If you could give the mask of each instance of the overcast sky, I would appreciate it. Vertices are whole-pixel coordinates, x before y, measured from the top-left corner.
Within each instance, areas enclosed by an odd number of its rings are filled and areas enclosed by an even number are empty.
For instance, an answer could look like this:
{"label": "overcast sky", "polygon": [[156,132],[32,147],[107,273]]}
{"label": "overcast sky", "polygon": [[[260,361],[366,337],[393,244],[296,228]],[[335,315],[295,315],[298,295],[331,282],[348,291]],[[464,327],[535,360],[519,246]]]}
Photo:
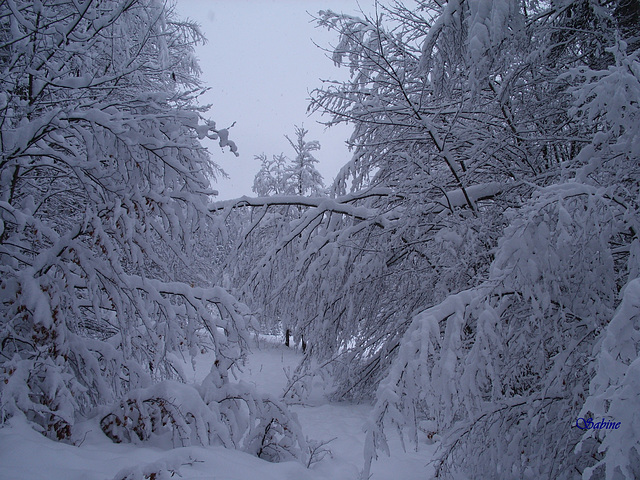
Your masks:
{"label": "overcast sky", "polygon": [[308,118],[306,111],[310,92],[321,85],[320,79],[345,79],[348,75],[347,69],[335,67],[325,52],[315,46],[313,42],[326,47],[337,42],[336,34],[315,27],[308,12],[313,13],[326,9],[352,14],[359,12],[358,2],[351,0],[177,0],[178,14],[198,22],[208,40],[207,44],[196,49],[203,72],[203,80],[212,89],[203,100],[214,105],[209,115],[222,128],[235,123],[230,136],[237,144],[241,156],[235,157],[228,152],[222,154],[217,146],[209,146],[215,160],[229,175],[230,179],[220,179],[215,187],[220,193],[219,199],[234,198],[243,195],[252,195],[251,186],[260,165],[253,157],[263,152],[270,156],[283,152],[289,156],[293,155],[284,134],[293,135],[294,126],[303,124],[309,131],[307,139],[320,141],[322,147],[315,157],[319,160],[318,169],[328,185],[350,155],[344,143],[350,134],[350,127],[333,127],[327,130],[316,122],[322,119],[318,114]]}

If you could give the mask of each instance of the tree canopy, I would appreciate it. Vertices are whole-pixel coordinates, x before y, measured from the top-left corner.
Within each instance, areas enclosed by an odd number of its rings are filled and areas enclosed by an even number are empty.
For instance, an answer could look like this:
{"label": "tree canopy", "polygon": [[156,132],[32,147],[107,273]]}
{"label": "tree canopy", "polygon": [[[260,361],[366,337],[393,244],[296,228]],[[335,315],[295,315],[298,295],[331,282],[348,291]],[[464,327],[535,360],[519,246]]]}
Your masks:
{"label": "tree canopy", "polygon": [[[639,127],[640,67],[638,61],[637,2],[550,2],[417,1],[379,6],[375,15],[356,17],[323,10],[316,18],[318,25],[337,32],[333,61],[351,71],[348,82],[330,81],[312,93],[311,108],[329,115],[328,125],[347,123],[354,127],[350,142],[354,153],[332,185],[332,199],[305,199],[306,209],[244,280],[248,304],[261,307],[277,300],[278,310],[295,317],[310,346],[296,381],[302,384],[316,364],[336,376],[335,398],[374,401],[363,478],[367,478],[370,462],[385,448],[388,426],[393,425],[417,444],[422,435],[443,437],[436,462],[438,476],[550,478],[637,476],[638,433],[636,416],[627,414],[636,400],[621,400],[636,385],[631,378],[638,352],[637,325],[633,330],[629,357],[611,339],[623,319],[636,318],[634,281],[638,274]],[[624,446],[614,446],[619,431],[588,431],[575,427],[577,417],[610,418],[617,414],[634,432]],[[294,263],[279,260],[296,240]],[[605,373],[603,362],[615,362],[618,377]],[[294,200],[281,198],[272,203],[255,199],[266,208]]]}
{"label": "tree canopy", "polygon": [[[207,136],[235,154],[236,146],[228,132],[207,118],[194,101],[202,90],[193,45],[204,40],[196,24],[178,19],[166,4],[153,0],[58,1],[50,2],[9,0],[0,4],[0,179],[0,336],[1,422],[21,414],[38,429],[56,440],[70,438],[77,418],[100,412],[102,430],[115,441],[141,441],[170,431],[175,445],[215,443],[246,450],[272,460],[304,456],[305,442],[295,421],[278,400],[262,396],[249,386],[230,382],[229,375],[244,359],[252,317],[247,308],[220,286],[221,278],[208,278],[198,254],[206,250],[200,245],[216,224],[210,213],[211,182],[220,171],[199,142]],[[184,360],[206,350],[214,352],[211,372],[201,385],[185,385]]]}
{"label": "tree canopy", "polygon": [[[58,439],[70,438],[76,418],[98,410],[103,431],[115,441],[144,441],[169,431],[175,445],[216,443],[246,450],[269,460],[303,459],[310,454],[300,428],[283,403],[228,377],[245,358],[250,329],[284,322],[309,345],[298,369],[290,375],[286,394],[303,396],[314,374],[331,374],[334,399],[372,402],[362,477],[368,479],[371,463],[386,450],[391,427],[412,444],[439,439],[435,465],[438,478],[640,478],[639,356],[640,348],[640,60],[639,1],[424,0],[376,4],[375,14],[356,17],[322,10],[314,20],[337,35],[331,59],[351,72],[348,81],[327,81],[312,93],[310,109],[327,114],[327,125],[350,124],[352,155],[326,193],[314,165],[318,142],[306,140],[303,127],[289,141],[296,155],[288,167],[285,157],[259,157],[263,165],[253,187],[259,197],[213,202],[210,181],[220,172],[199,142],[207,136],[235,154],[228,129],[218,128],[194,102],[202,88],[192,46],[203,39],[196,25],[180,20],[157,0],[127,0],[39,2],[8,0],[0,5],[0,274],[0,421],[22,414],[41,432]],[[179,365],[205,348],[214,353],[212,371],[200,385],[188,385]]]}

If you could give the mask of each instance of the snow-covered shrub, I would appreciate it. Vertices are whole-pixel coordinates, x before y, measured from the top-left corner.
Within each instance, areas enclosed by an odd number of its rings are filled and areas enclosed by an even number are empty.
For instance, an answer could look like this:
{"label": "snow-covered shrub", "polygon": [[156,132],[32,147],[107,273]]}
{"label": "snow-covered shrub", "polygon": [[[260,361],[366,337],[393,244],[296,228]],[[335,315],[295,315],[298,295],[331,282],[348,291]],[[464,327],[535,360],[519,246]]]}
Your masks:
{"label": "snow-covered shrub", "polygon": [[171,439],[171,446],[207,445],[213,442],[216,432],[226,437],[226,429],[222,424],[218,415],[204,403],[197,390],[192,386],[170,381],[165,381],[148,388],[130,391],[120,403],[101,419],[100,426],[107,436],[117,443],[141,442],[166,435]]}
{"label": "snow-covered shrub", "polygon": [[291,460],[307,461],[308,447],[296,418],[279,400],[257,392],[253,386],[245,382],[233,383],[221,382],[217,373],[212,373],[198,387],[171,381],[165,381],[147,388],[130,391],[125,398],[100,420],[100,426],[107,436],[116,442],[137,443],[151,441],[160,442],[164,441],[173,447],[196,445],[220,445],[230,448],[241,449],[266,460],[275,462]]}
{"label": "snow-covered shrub", "polygon": [[221,440],[234,446],[269,461],[278,462],[296,459],[305,463],[309,453],[306,440],[296,417],[282,401],[270,395],[257,392],[254,386],[246,382],[241,381],[237,383],[221,382],[217,372],[212,371],[199,388],[202,397],[206,404],[218,413],[228,433],[228,437]]}

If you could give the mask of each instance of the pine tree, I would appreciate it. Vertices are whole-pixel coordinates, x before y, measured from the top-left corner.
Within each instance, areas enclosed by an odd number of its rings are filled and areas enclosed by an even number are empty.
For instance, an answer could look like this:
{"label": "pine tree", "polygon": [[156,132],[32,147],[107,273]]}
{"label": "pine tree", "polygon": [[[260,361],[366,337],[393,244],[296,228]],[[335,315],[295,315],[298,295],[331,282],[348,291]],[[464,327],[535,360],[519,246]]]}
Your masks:
{"label": "pine tree", "polygon": [[295,141],[289,137],[285,136],[294,150],[295,154],[295,158],[291,161],[287,169],[287,174],[290,193],[302,196],[311,195],[316,196],[321,194],[324,187],[322,176],[314,166],[319,161],[314,157],[312,152],[320,150],[320,144],[317,140],[309,141],[305,140],[308,131],[302,127],[295,126]]}

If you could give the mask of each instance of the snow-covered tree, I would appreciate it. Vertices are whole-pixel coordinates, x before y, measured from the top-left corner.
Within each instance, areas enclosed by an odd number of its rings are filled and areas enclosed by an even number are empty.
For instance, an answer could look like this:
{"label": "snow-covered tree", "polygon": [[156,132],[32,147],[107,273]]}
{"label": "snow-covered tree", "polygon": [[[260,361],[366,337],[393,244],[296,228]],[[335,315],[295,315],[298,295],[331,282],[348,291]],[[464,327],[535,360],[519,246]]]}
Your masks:
{"label": "snow-covered tree", "polygon": [[309,141],[305,140],[308,130],[304,129],[304,126],[295,126],[295,141],[288,136],[286,136],[295,153],[295,158],[292,159],[287,169],[287,177],[289,185],[290,193],[301,196],[321,194],[324,187],[322,176],[314,166],[318,161],[313,155],[314,151],[320,150],[320,144],[317,140]]}
{"label": "snow-covered tree", "polygon": [[[317,21],[340,35],[332,59],[352,72],[348,82],[331,82],[313,94],[312,107],[330,115],[329,124],[348,122],[355,128],[350,142],[355,154],[333,184],[331,198],[245,199],[216,207],[302,205],[308,207],[257,264],[245,282],[254,306],[277,301],[279,310],[296,315],[314,356],[337,377],[336,397],[375,399],[374,415],[367,429],[367,463],[386,447],[386,427],[394,424],[417,445],[422,435],[443,438],[436,463],[438,476],[462,474],[472,478],[570,478],[605,468],[608,476],[635,477],[638,441],[634,432],[629,448],[617,446],[618,432],[584,432],[574,425],[578,415],[619,415],[635,406],[627,395],[638,385],[632,378],[637,351],[630,345],[622,351],[601,335],[620,331],[622,319],[635,318],[633,285],[629,285],[624,312],[615,313],[625,284],[637,277],[639,172],[638,167],[638,48],[628,4],[581,2],[418,2],[409,7],[397,1],[372,18],[321,12]],[[284,251],[294,245],[294,262],[283,261]],[[618,373],[606,374],[604,365],[614,364]],[[602,365],[596,378],[595,351]],[[635,416],[621,417],[635,426]]]}
{"label": "snow-covered tree", "polygon": [[[406,333],[361,355],[364,367],[355,377],[360,384],[392,359],[377,390],[374,420],[368,428],[367,462],[386,446],[384,427],[393,422],[417,443],[420,432],[444,435],[437,467],[439,477],[458,472],[473,477],[568,478],[589,470],[597,444],[585,440],[582,452],[574,451],[582,432],[571,428],[586,398],[594,366],[590,357],[600,332],[612,316],[620,291],[637,259],[630,253],[637,241],[638,204],[637,121],[637,51],[626,55],[611,13],[591,7],[576,16],[577,4],[549,12],[546,5],[498,5],[487,8],[451,2],[425,11],[440,13],[429,19],[398,5],[384,12],[391,16],[389,33],[378,20],[360,19],[325,13],[319,21],[341,31],[335,59],[350,64],[354,81],[318,92],[317,105],[335,114],[334,121],[356,120],[353,141],[357,154],[344,171],[356,186],[392,185],[395,195],[381,199],[386,208],[394,208],[400,218],[393,228],[411,227],[412,235],[424,231],[409,244],[420,246],[426,260],[418,276],[425,280],[415,291],[430,308],[413,310],[408,330],[402,320],[383,325]],[[436,278],[430,293],[429,271],[445,268],[447,256],[431,254],[438,239],[458,251],[466,243],[459,233],[470,226],[475,243],[464,258],[479,260],[485,251],[488,269],[475,269],[476,276],[448,286]],[[425,185],[439,186],[451,214],[448,226],[442,219],[446,208],[421,208],[419,217],[399,208],[405,198],[433,201]],[[608,468],[622,467],[625,478],[634,478],[635,447],[622,450],[610,447],[613,460],[600,462]],[[509,31],[503,28],[504,18],[511,18]],[[568,430],[557,431],[561,421]]]}
{"label": "snow-covered tree", "polygon": [[254,179],[252,190],[259,196],[296,195],[302,196],[319,195],[323,193],[324,185],[322,177],[315,167],[318,161],[313,155],[314,151],[320,150],[320,144],[317,140],[309,141],[305,139],[308,132],[304,127],[295,126],[295,139],[285,136],[295,153],[295,157],[290,159],[282,153],[278,155],[274,155],[270,161],[265,153],[258,155],[254,158],[261,162],[261,167]]}
{"label": "snow-covered tree", "polygon": [[287,168],[288,159],[284,154],[274,155],[270,161],[265,154],[256,155],[255,159],[261,161],[261,167],[254,179],[252,190],[259,196],[281,195],[289,193],[288,175]]}
{"label": "snow-covered tree", "polygon": [[[269,331],[283,330],[288,340],[293,333],[298,339],[302,335],[297,326],[298,322],[296,313],[281,309],[287,302],[276,301],[254,304],[251,300],[255,294],[255,285],[245,283],[257,263],[288,230],[290,223],[302,215],[307,206],[294,200],[296,197],[325,194],[322,177],[315,167],[318,162],[312,153],[320,149],[320,144],[317,140],[309,141],[305,138],[309,131],[301,127],[295,126],[295,140],[285,135],[296,155],[292,160],[282,153],[273,156],[271,160],[264,153],[254,158],[261,162],[261,167],[254,179],[253,191],[265,200],[265,205],[253,207],[249,215],[235,214],[245,220],[237,245],[238,253],[229,257],[229,270],[235,272],[233,276],[236,280],[238,295],[258,311],[263,328]],[[298,239],[292,239],[282,251],[283,255],[269,260],[269,267],[275,275],[285,274],[287,264],[291,264],[298,249]],[[272,277],[268,284],[278,284],[281,282]],[[279,201],[285,196],[289,199],[283,202]]]}
{"label": "snow-covered tree", "polygon": [[[75,419],[101,405],[110,406],[100,425],[115,440],[145,439],[168,428],[183,443],[220,443],[276,458],[300,451],[301,436],[277,403],[245,386],[229,383],[228,372],[244,358],[251,316],[246,308],[212,280],[197,275],[196,242],[213,223],[209,218],[210,183],[218,171],[198,141],[208,136],[233,152],[237,150],[227,131],[204,117],[193,101],[201,90],[193,46],[203,38],[195,24],[178,19],[164,3],[153,0],[55,1],[9,0],[0,4],[0,346],[0,423],[15,415],[23,415],[40,431],[60,440],[72,436]],[[185,381],[181,363],[203,349],[211,349],[215,358],[209,377],[197,388],[172,381]],[[272,447],[268,454],[260,450],[260,437]]]}

